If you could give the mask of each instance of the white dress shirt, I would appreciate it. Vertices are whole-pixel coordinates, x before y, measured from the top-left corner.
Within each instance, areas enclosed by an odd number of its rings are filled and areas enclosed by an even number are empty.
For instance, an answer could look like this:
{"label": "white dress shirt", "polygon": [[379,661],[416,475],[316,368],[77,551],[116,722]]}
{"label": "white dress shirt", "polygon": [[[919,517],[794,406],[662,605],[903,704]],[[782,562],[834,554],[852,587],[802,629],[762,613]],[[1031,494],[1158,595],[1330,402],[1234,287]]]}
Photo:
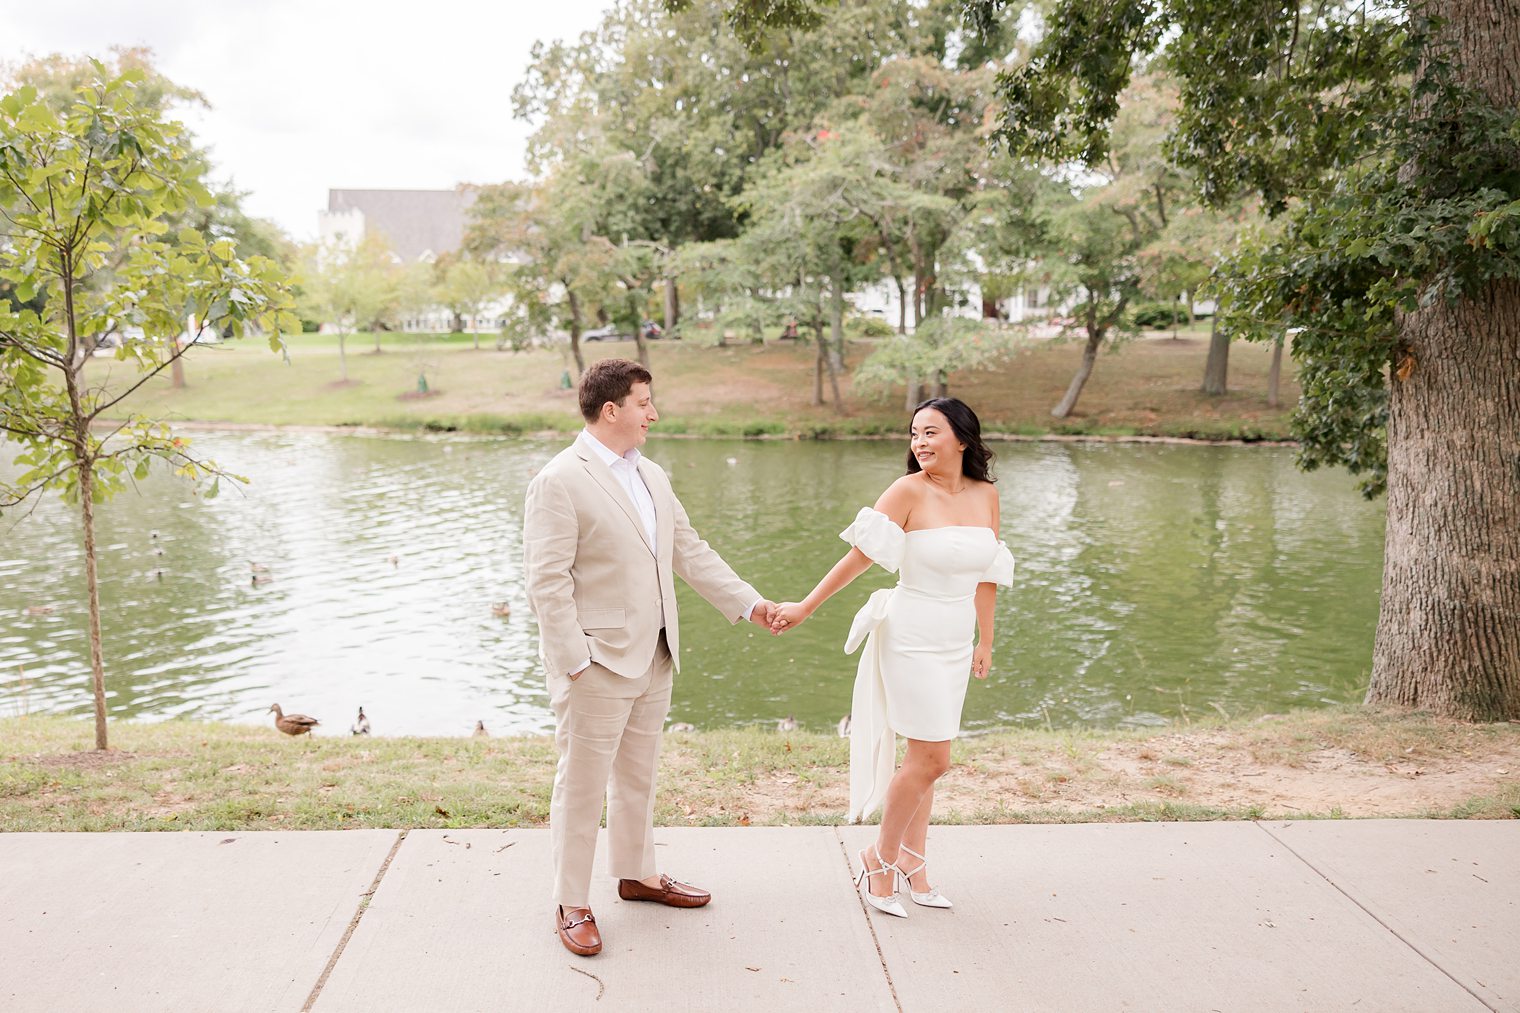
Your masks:
{"label": "white dress shirt", "polygon": [[632,448],[621,457],[599,441],[587,430],[582,430],[577,439],[608,466],[634,505],[648,537],[651,550],[658,553],[656,509],[649,490],[638,470],[638,464],[642,456],[638,448]]}

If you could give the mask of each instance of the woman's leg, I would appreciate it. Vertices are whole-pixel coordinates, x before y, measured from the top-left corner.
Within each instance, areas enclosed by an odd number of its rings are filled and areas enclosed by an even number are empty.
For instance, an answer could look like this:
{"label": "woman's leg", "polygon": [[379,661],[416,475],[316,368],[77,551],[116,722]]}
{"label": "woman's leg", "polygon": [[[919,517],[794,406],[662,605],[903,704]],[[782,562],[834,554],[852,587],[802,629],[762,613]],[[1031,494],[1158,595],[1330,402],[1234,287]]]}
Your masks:
{"label": "woman's leg", "polygon": [[[949,769],[951,741],[933,742],[909,739],[905,758],[888,787],[876,849],[885,863],[896,863],[910,825],[928,796],[932,797],[933,783]],[[871,892],[885,897],[894,891],[888,876],[869,876]],[[928,806],[923,820],[927,823]]]}
{"label": "woman's leg", "polygon": [[[909,822],[901,843],[921,855],[927,856],[926,843],[928,826],[930,822],[934,797],[934,787],[931,783],[930,788],[925,792],[918,808]],[[915,873],[910,879],[910,887],[914,892],[923,893],[929,892],[930,887],[925,868]],[[902,864],[905,869],[912,869],[920,864],[918,859],[909,856],[907,861]]]}

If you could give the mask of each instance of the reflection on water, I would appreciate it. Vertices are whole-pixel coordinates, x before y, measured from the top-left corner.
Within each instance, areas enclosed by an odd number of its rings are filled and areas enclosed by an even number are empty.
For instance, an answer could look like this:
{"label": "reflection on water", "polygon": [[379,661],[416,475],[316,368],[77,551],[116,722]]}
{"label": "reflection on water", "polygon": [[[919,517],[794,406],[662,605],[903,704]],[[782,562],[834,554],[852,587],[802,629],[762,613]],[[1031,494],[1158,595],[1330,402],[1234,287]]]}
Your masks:
{"label": "reflection on water", "polygon": [[[468,734],[479,717],[495,732],[548,730],[553,725],[536,660],[536,631],[522,595],[521,508],[527,480],[563,443],[528,440],[221,433],[198,436],[197,447],[253,484],[202,503],[182,484],[158,475],[97,511],[109,707],[114,715],[153,718],[184,716],[262,722],[271,701],[321,717],[327,734],[343,733],[361,703],[379,734]],[[1383,528],[1382,505],[1365,503],[1341,473],[1300,474],[1283,449],[1175,446],[1007,444],[998,446],[1003,533],[1018,563],[1014,587],[999,594],[993,678],[968,693],[965,726],[1156,723],[1177,716],[1282,708],[1357,699],[1365,688],[1377,607]],[[901,471],[902,446],[877,442],[801,443],[656,440],[646,450],[668,469],[697,528],[752,583],[775,598],[800,598],[846,548],[836,534]],[[706,726],[769,721],[791,713],[806,727],[831,728],[848,706],[855,661],[840,649],[855,608],[894,577],[874,568],[794,633],[779,639],[727,623],[681,584],[683,659],[671,718]],[[50,497],[29,516],[0,518],[0,712],[90,713],[81,542],[73,509]],[[510,603],[509,617],[493,615],[495,602]]]}

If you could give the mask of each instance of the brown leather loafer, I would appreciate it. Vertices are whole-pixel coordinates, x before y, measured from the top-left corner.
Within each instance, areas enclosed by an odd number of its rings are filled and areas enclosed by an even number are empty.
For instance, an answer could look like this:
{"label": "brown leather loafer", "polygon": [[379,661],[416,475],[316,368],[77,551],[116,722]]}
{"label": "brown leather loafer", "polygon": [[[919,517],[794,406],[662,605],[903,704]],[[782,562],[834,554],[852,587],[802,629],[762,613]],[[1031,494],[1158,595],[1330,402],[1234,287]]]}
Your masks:
{"label": "brown leather loafer", "polygon": [[680,908],[696,908],[708,904],[711,899],[710,893],[697,887],[682,883],[662,874],[660,888],[648,887],[638,880],[619,879],[618,894],[621,899],[629,901],[649,901]]}
{"label": "brown leather loafer", "polygon": [[556,926],[559,937],[565,948],[576,955],[589,956],[598,954],[602,947],[602,941],[590,908],[584,907],[566,909],[561,905],[556,912]]}

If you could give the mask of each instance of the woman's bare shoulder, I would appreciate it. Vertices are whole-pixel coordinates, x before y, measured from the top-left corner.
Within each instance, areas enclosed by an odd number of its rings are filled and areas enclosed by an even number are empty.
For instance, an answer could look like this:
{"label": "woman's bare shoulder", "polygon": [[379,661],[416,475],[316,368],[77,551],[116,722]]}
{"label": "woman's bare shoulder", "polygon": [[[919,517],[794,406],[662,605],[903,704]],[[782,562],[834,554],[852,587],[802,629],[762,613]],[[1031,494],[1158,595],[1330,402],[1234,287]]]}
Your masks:
{"label": "woman's bare shoulder", "polygon": [[999,531],[1000,505],[1000,499],[996,484],[985,481],[977,483],[976,491],[985,506],[988,515],[992,521],[992,527],[995,532]]}
{"label": "woman's bare shoulder", "polygon": [[901,526],[905,523],[908,515],[917,504],[921,502],[925,490],[924,481],[919,473],[903,475],[895,480],[879,497],[874,508],[878,511],[886,515]]}

